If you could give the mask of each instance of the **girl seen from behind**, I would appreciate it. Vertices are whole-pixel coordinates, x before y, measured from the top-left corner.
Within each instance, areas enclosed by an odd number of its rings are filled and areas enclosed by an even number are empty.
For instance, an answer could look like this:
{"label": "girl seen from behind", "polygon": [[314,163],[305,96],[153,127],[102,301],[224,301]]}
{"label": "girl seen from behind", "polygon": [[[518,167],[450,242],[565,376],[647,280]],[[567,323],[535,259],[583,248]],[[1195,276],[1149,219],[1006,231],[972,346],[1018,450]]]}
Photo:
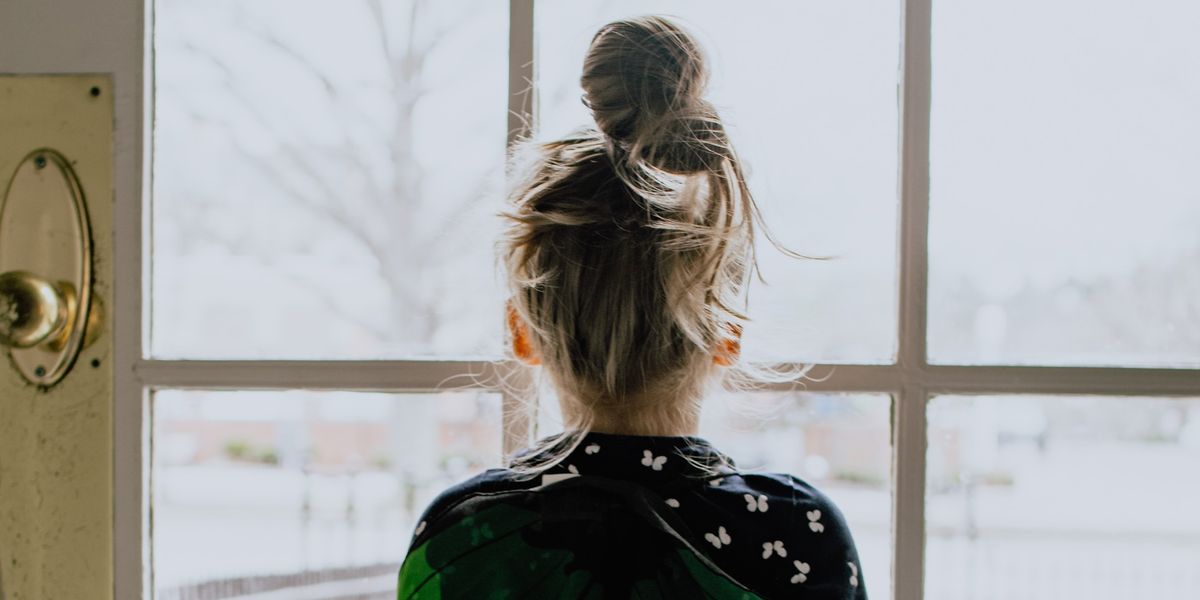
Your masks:
{"label": "girl seen from behind", "polygon": [[754,270],[753,242],[758,215],[739,162],[715,108],[704,99],[707,71],[697,43],[684,29],[662,17],[645,17],[606,24],[594,37],[585,58],[581,82],[596,125],[567,138],[518,148],[513,163],[517,185],[510,195],[509,228],[501,246],[511,296],[506,309],[514,357],[541,368],[557,390],[566,430],[516,454],[505,469],[492,469],[442,493],[423,513],[400,575],[399,598],[867,598],[853,539],[839,510],[819,491],[790,474],[740,473],[734,462],[697,434],[703,391],[723,376],[754,380],[756,373],[737,363],[747,283]]}

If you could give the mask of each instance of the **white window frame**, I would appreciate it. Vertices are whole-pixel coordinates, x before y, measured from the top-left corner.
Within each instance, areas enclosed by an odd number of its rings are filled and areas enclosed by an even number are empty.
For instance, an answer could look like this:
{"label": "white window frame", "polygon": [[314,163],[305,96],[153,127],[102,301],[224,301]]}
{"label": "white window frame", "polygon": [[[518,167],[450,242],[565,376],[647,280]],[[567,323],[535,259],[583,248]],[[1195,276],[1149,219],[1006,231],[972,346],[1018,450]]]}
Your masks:
{"label": "white window frame", "polygon": [[[816,365],[812,373],[831,376],[804,382],[808,391],[887,393],[893,398],[892,419],[892,595],[897,600],[921,600],[924,588],[926,409],[930,397],[942,394],[1043,394],[1157,397],[1200,397],[1200,369],[930,365],[926,355],[929,187],[929,139],[931,76],[931,0],[902,0],[900,113],[898,353],[894,365]],[[118,198],[115,214],[116,257],[114,468],[114,571],[116,599],[153,598],[149,509],[152,405],[149,398],[155,389],[255,390],[287,389],[431,392],[445,379],[465,372],[482,373],[507,367],[477,361],[163,360],[148,358],[148,313],[142,309],[149,297],[149,239],[153,56],[152,30],[153,0],[147,0],[141,15],[144,34],[141,110],[144,117],[135,136],[141,144],[132,152],[139,163],[141,189]],[[510,0],[509,143],[524,133],[535,117],[534,0]],[[513,397],[503,396],[506,453],[529,441],[530,417]]]}

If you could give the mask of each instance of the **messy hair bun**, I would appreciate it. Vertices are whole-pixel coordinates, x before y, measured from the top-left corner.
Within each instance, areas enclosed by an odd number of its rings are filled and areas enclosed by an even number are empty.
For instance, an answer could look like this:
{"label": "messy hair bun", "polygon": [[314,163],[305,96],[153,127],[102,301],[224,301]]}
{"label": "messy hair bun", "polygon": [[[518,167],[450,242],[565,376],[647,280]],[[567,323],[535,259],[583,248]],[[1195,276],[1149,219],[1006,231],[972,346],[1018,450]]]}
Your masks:
{"label": "messy hair bun", "polygon": [[654,166],[673,173],[690,173],[713,169],[728,156],[728,142],[720,120],[713,106],[703,99],[708,74],[702,53],[692,37],[676,25],[664,18],[651,16],[608,24],[594,36],[585,58],[581,83],[585,93],[584,102],[591,110],[598,128],[622,151],[635,160],[644,160]]}
{"label": "messy hair bun", "polygon": [[[514,153],[508,229],[501,245],[513,309],[530,332],[529,341],[559,393],[569,434],[577,441],[592,426],[646,434],[694,422],[701,396],[713,371],[715,351],[741,331],[747,282],[754,266],[754,226],[757,213],[739,163],[715,109],[702,96],[707,76],[698,45],[685,31],[662,17],[647,17],[606,24],[594,38],[586,56],[582,84],[597,126],[549,143],[525,142]],[[747,370],[725,371],[736,376]]]}

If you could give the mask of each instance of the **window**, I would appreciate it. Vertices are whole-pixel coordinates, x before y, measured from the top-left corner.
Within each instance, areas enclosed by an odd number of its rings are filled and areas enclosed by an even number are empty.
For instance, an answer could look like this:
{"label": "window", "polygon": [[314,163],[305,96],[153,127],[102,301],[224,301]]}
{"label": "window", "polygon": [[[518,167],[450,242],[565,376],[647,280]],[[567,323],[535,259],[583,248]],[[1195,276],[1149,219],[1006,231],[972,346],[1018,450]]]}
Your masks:
{"label": "window", "polygon": [[138,222],[122,221],[118,235],[142,242],[145,265],[121,265],[124,297],[142,298],[143,319],[118,332],[139,358],[130,378],[118,381],[117,480],[118,547],[145,558],[117,562],[118,597],[217,598],[301,588],[355,597],[389,593],[417,511],[439,490],[556,426],[549,410],[533,415],[495,383],[515,367],[500,363],[502,291],[492,266],[506,144],[532,128],[549,137],[588,123],[575,78],[584,48],[599,24],[628,14],[675,14],[702,37],[714,68],[712,94],[745,158],[767,221],[786,246],[829,261],[791,261],[761,248],[768,285],[753,287],[745,356],[748,360],[812,364],[813,380],[741,394],[713,395],[706,403],[701,432],[746,466],[794,472],[829,492],[852,521],[872,598],[1128,597],[1133,588],[1188,598],[1199,590],[1200,525],[1187,509],[1200,501],[1189,467],[1200,458],[1200,196],[1200,120],[1190,108],[1200,96],[1199,9],[1181,0],[1156,0],[1132,10],[1114,3],[935,3],[930,0],[862,0],[822,4],[597,0],[490,3],[153,0],[151,192]]}
{"label": "window", "polygon": [[154,395],[153,530],[155,588],[160,597],[187,597],[222,581],[230,587],[264,585],[264,576],[292,577],[296,585],[304,583],[301,573],[316,573],[319,581],[339,569],[356,569],[358,578],[389,575],[383,586],[394,585],[395,566],[423,508],[446,487],[485,468],[498,466],[501,446],[500,397],[488,393],[394,394],[341,392],[161,390]]}
{"label": "window", "polygon": [[156,55],[150,355],[163,358],[212,359],[358,359],[498,355],[501,321],[488,308],[502,302],[493,272],[491,241],[496,238],[496,201],[502,194],[505,142],[507,28],[505,7],[492,3],[484,11],[417,0],[409,12],[396,3],[266,2],[157,0],[155,30]]}
{"label": "window", "polygon": [[539,127],[547,136],[561,135],[590,121],[578,81],[584,54],[595,30],[608,21],[632,15],[657,13],[674,15],[699,33],[713,71],[708,96],[720,111],[741,158],[748,164],[750,184],[770,229],[792,250],[830,260],[798,261],[788,258],[760,239],[759,256],[768,285],[756,284],[750,291],[753,320],[747,324],[745,356],[758,360],[885,364],[894,361],[896,349],[896,199],[898,107],[895,96],[899,55],[899,5],[894,2],[850,2],[823,6],[816,3],[776,2],[748,11],[720,1],[699,2],[590,0],[585,2],[536,2]]}
{"label": "window", "polygon": [[1018,395],[938,396],[930,403],[926,506],[927,598],[1132,598],[1155,592],[1168,597],[1188,597],[1200,592],[1195,548],[1200,534],[1200,520],[1189,508],[1197,493],[1197,478],[1186,475],[1200,456],[1200,404],[1194,399]]}
{"label": "window", "polygon": [[1192,108],[1200,83],[1194,72],[1200,45],[1189,32],[1200,22],[1200,8],[1177,0],[1154,0],[1131,14],[1120,3],[1006,3],[1003,8],[976,2],[934,4],[932,114],[930,133],[930,357],[936,363],[1200,367],[1200,313],[1196,311],[1200,257],[1200,171],[1192,167],[1200,152],[1200,122]]}

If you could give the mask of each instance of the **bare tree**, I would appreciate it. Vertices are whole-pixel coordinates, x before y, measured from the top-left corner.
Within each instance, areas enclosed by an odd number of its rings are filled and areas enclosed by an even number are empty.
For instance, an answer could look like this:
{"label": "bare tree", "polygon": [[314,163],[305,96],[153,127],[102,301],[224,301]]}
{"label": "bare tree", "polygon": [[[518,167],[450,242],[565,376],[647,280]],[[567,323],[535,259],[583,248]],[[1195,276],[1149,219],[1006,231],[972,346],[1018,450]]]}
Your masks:
{"label": "bare tree", "polygon": [[[237,143],[231,144],[240,162],[294,207],[350,236],[371,256],[389,296],[387,315],[357,315],[339,297],[354,290],[332,289],[319,280],[292,275],[291,279],[323,304],[338,319],[355,324],[380,341],[402,341],[415,348],[424,348],[446,317],[445,304],[452,278],[437,275],[438,268],[446,266],[455,246],[466,243],[488,211],[479,210],[483,202],[498,208],[495,186],[498,170],[462,174],[473,182],[458,196],[432,198],[426,188],[430,174],[421,166],[415,131],[420,103],[430,94],[429,60],[455,28],[434,23],[432,0],[413,0],[403,3],[361,0],[370,17],[371,30],[363,33],[372,37],[383,68],[382,78],[390,104],[385,128],[364,120],[353,92],[338,84],[337,74],[276,33],[269,24],[241,14],[238,27],[261,42],[262,50],[292,66],[316,87],[328,112],[321,117],[333,122],[341,137],[334,144],[316,144],[297,138],[294,131],[305,124],[280,125],[269,107],[247,89],[247,78],[264,74],[248,73],[216,49],[188,41],[182,46],[192,58],[205,62],[220,73],[221,95],[230,100],[239,112],[281,142],[274,154],[265,156]],[[232,233],[198,219],[185,225],[187,236],[243,251],[239,253],[271,264],[272,251],[255,252],[252,232]],[[236,125],[210,114],[206,106],[199,102],[186,106],[192,119],[235,136]]]}

